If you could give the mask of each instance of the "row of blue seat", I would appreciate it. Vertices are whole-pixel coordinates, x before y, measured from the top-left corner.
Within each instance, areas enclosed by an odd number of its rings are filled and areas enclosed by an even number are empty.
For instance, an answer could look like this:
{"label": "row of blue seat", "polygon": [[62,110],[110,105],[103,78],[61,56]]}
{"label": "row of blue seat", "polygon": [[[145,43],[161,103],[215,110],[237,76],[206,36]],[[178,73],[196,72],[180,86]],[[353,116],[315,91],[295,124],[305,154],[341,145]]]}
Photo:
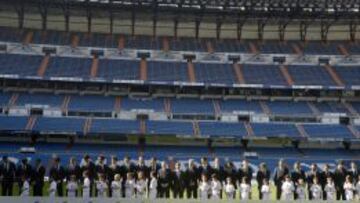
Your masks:
{"label": "row of blue seat", "polygon": [[294,53],[294,46],[296,46],[306,54],[341,55],[339,45],[343,45],[351,54],[359,54],[360,50],[356,44],[349,43],[345,41],[334,41],[330,43],[324,43],[320,41],[309,41],[304,43],[297,41],[293,41],[281,42],[273,40],[262,42],[251,40],[240,41],[233,39],[227,39],[217,40],[213,38],[208,38],[198,39],[187,37],[183,37],[176,39],[172,37],[155,37],[139,35],[134,37],[121,35],[113,35],[98,33],[90,33],[74,32],[70,33],[50,30],[45,32],[37,30],[19,30],[15,28],[4,27],[0,27],[0,41],[19,42],[23,42],[28,33],[32,33],[31,43],[41,44],[70,45],[74,36],[78,38],[78,46],[102,47],[115,48],[119,47],[120,36],[124,39],[123,46],[126,48],[160,50],[165,48],[164,40],[168,41],[169,50],[182,51],[201,51],[205,52],[209,51],[209,44],[212,44],[210,49],[219,52],[250,52],[254,51],[252,47],[256,47],[259,52],[266,54],[274,53],[283,54],[290,54]]}
{"label": "row of blue seat", "polygon": [[[29,117],[15,116],[0,116],[0,130],[5,131],[16,131],[31,130],[43,132],[66,133],[76,133],[83,134],[86,127],[89,134],[138,134],[143,133],[155,135],[196,135],[226,138],[231,137],[239,138],[248,136],[252,136],[252,132],[257,137],[277,137],[300,138],[307,135],[311,138],[324,138],[355,139],[356,137],[345,125],[325,124],[301,124],[307,134],[301,134],[295,124],[283,123],[249,123],[251,130],[250,133],[244,123],[208,122],[195,122],[197,123],[182,121],[145,121],[145,129],[141,130],[140,121],[136,120],[102,119],[92,119],[89,125],[85,118],[69,117],[62,117],[58,118],[48,117],[38,117],[33,125],[32,129],[29,129],[28,122]],[[356,126],[357,130],[360,130],[360,126]]]}
{"label": "row of blue seat", "polygon": [[[241,82],[248,84],[255,84],[268,86],[275,85],[288,86],[287,81],[280,69],[278,65],[241,64],[241,71],[244,81],[239,81],[232,64],[194,63],[194,73],[196,81],[207,84],[219,84],[232,85]],[[82,78],[85,80],[89,80],[92,64],[92,60],[88,58],[62,57],[51,57],[47,68],[43,76],[47,78],[50,77],[71,77]],[[108,81],[119,80],[140,80],[140,62],[136,60],[126,60],[100,59],[98,65],[96,78],[103,79]],[[184,62],[171,62],[149,61],[147,69],[147,81],[154,82],[190,82],[187,64]],[[5,75],[34,76],[38,76],[38,71],[42,60],[41,56],[10,54],[0,54],[0,74]],[[332,86],[337,86],[331,75],[323,66],[315,65],[288,65],[287,69],[293,81],[294,85],[309,85]],[[360,66],[334,66],[333,69],[345,86],[360,85]]]}
{"label": "row of blue seat", "polygon": [[[325,113],[340,113],[350,115],[353,113],[344,103],[332,101],[325,102],[285,101],[265,101],[237,99],[220,100],[218,99],[206,99],[184,98],[180,99],[170,98],[151,98],[137,97],[133,98],[123,97],[119,97],[118,103],[116,103],[116,97],[112,96],[90,95],[69,95],[61,94],[39,93],[34,94],[22,93],[2,92],[0,95],[0,107],[5,107],[16,106],[20,107],[27,106],[40,106],[43,108],[66,108],[63,110],[82,112],[112,112],[116,110],[124,111],[145,110],[156,112],[167,112],[165,106],[169,106],[168,112],[175,114],[192,114],[213,115],[216,113],[228,114],[226,113],[247,113],[251,112],[259,114],[266,113],[276,115],[286,115],[309,116]],[[360,102],[347,102],[347,104],[358,113],[360,112]],[[68,104],[64,106],[65,96],[70,98]],[[15,95],[16,99],[11,98]]]}

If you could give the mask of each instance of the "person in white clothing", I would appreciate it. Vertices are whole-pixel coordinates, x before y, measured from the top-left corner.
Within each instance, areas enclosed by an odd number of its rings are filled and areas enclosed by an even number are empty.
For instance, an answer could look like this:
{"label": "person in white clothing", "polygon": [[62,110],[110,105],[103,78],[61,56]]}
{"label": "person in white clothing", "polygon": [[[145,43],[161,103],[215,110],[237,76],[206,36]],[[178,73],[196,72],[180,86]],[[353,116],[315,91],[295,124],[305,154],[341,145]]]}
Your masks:
{"label": "person in white clothing", "polygon": [[134,174],[130,172],[128,172],[127,175],[127,179],[126,179],[124,187],[125,187],[125,198],[133,198],[135,193],[134,194],[135,190],[135,183]]}
{"label": "person in white clothing", "polygon": [[227,177],[226,179],[226,183],[224,188],[225,194],[227,198],[227,199],[231,200],[229,199],[234,199],[235,197],[236,189],[233,183],[232,184],[232,180],[231,177]]}
{"label": "person in white clothing", "polygon": [[70,181],[68,182],[66,187],[67,191],[67,196],[70,197],[76,197],[77,195],[78,185],[76,181],[76,177],[75,175],[71,175],[70,177]]}
{"label": "person in white clothing", "polygon": [[359,173],[357,184],[356,182],[355,188],[357,195],[357,200],[360,200],[360,175]]}
{"label": "person in white clothing", "polygon": [[251,186],[248,184],[247,177],[243,177],[242,180],[242,181],[239,187],[240,189],[240,196],[241,200],[249,200],[250,198]]}
{"label": "person in white clothing", "polygon": [[23,197],[28,197],[30,192],[29,193],[30,187],[29,182],[27,180],[25,176],[21,176],[23,177],[21,178],[23,183],[21,188],[21,192],[20,196]]}
{"label": "person in white clothing", "polygon": [[269,181],[265,178],[263,181],[263,185],[261,186],[262,200],[270,200],[270,190]]}
{"label": "person in white clothing", "polygon": [[315,176],[313,179],[313,183],[310,188],[311,193],[313,200],[322,200],[322,189],[320,183],[319,185],[318,177]]}
{"label": "person in white clothing", "polygon": [[330,201],[334,201],[335,200],[336,190],[335,185],[333,181],[332,177],[328,176],[330,177],[327,177],[327,183],[324,188],[324,190],[326,193],[326,200]]}
{"label": "person in white clothing", "polygon": [[347,175],[346,178],[346,180],[343,187],[345,191],[345,196],[346,200],[351,201],[354,199],[354,192],[355,188],[352,182],[352,180],[351,176]]}
{"label": "person in white clothing", "polygon": [[210,183],[209,185],[208,179],[206,175],[207,174],[202,174],[201,176],[201,180],[199,185],[200,199],[205,200],[203,199],[208,199],[209,197],[209,192],[211,188]]}
{"label": "person in white clothing", "polygon": [[83,198],[90,198],[90,194],[91,196],[90,191],[91,183],[89,178],[89,174],[88,171],[84,171],[83,175],[84,181],[83,179],[82,195]]}
{"label": "person in white clothing", "polygon": [[112,197],[116,198],[120,198],[122,197],[121,193],[122,189],[122,182],[120,174],[115,174],[114,177],[114,179],[111,184]]}
{"label": "person in white clothing", "polygon": [[156,173],[154,171],[150,173],[151,177],[151,178],[149,186],[149,199],[153,199],[152,200],[156,199],[157,195],[157,182]]}
{"label": "person in white clothing", "polygon": [[285,180],[282,184],[281,191],[282,189],[282,200],[284,200],[288,201],[293,200],[293,195],[294,189],[295,191],[294,185],[289,176],[287,175],[285,176]]}
{"label": "person in white clothing", "polygon": [[306,186],[304,180],[305,179],[299,178],[298,181],[297,188],[296,186],[296,191],[295,191],[297,195],[297,200],[302,201],[306,200]]}
{"label": "person in white clothing", "polygon": [[136,193],[136,197],[139,198],[146,198],[147,186],[147,182],[145,178],[144,174],[141,170],[138,174],[138,179],[135,184]]}
{"label": "person in white clothing", "polygon": [[97,193],[98,197],[107,197],[107,193],[108,187],[107,183],[106,183],[104,174],[99,174],[99,179],[96,184]]}
{"label": "person in white clothing", "polygon": [[49,194],[49,198],[50,197],[52,198],[56,196],[57,184],[57,182],[56,181],[52,179],[53,180],[50,180]]}
{"label": "person in white clothing", "polygon": [[212,175],[211,190],[211,199],[220,199],[220,198],[221,193],[220,195],[222,189],[222,185],[218,178],[216,174],[214,174]]}

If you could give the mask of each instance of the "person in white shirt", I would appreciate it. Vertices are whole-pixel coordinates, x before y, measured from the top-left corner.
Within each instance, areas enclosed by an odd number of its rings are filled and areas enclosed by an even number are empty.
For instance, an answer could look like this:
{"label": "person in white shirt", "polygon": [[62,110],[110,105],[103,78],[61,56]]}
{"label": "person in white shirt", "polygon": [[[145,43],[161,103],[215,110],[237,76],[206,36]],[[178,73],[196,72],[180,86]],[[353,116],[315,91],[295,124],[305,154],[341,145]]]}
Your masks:
{"label": "person in white shirt", "polygon": [[356,182],[355,188],[357,195],[357,200],[360,200],[360,175],[359,173],[357,184]]}
{"label": "person in white shirt", "polygon": [[281,191],[282,189],[282,200],[284,200],[288,201],[293,200],[293,195],[294,189],[295,191],[294,185],[289,176],[287,175],[285,176],[285,180],[282,184]]}
{"label": "person in white shirt", "polygon": [[71,175],[70,177],[70,181],[68,182],[66,187],[67,191],[67,196],[70,197],[76,197],[77,195],[78,185],[76,181],[76,177],[75,175]]}
{"label": "person in white shirt", "polygon": [[350,175],[347,175],[346,178],[345,182],[343,187],[345,191],[345,196],[346,200],[351,201],[354,199],[354,192],[355,188],[352,182],[352,179]]}
{"label": "person in white shirt", "polygon": [[96,184],[97,193],[98,197],[107,197],[107,193],[108,187],[107,183],[106,183],[104,174],[100,174],[98,175],[99,179]]}
{"label": "person in white shirt", "polygon": [[211,188],[211,199],[220,199],[220,198],[221,193],[220,195],[222,189],[222,185],[218,178],[216,174],[214,174],[212,175]]}
{"label": "person in white shirt", "polygon": [[122,197],[121,193],[122,189],[122,182],[120,174],[115,174],[114,177],[114,179],[111,184],[112,197],[116,198],[120,198]]}
{"label": "person in white shirt", "polygon": [[265,178],[263,181],[263,185],[261,186],[262,200],[266,200],[264,201],[270,200],[270,190],[269,181]]}
{"label": "person in white shirt", "polygon": [[146,198],[147,186],[147,182],[145,178],[144,174],[141,170],[138,174],[138,178],[135,184],[136,193],[136,197],[139,198]]}
{"label": "person in white shirt", "polygon": [[297,200],[302,201],[306,200],[306,186],[304,180],[305,179],[299,178],[298,181],[298,183],[295,191],[297,195]]}
{"label": "person in white shirt", "polygon": [[53,198],[54,197],[56,196],[57,184],[58,183],[54,180],[52,179],[50,180],[49,193],[49,197]]}
{"label": "person in white shirt", "polygon": [[247,182],[247,177],[243,177],[242,180],[242,181],[239,187],[240,189],[240,196],[241,200],[249,200],[250,198],[251,187]]}
{"label": "person in white shirt", "polygon": [[319,185],[318,177],[315,176],[313,179],[313,183],[310,188],[311,193],[313,201],[314,200],[322,200],[322,189],[320,183]]}
{"label": "person in white shirt", "polygon": [[156,174],[153,170],[150,175],[151,177],[150,183],[149,186],[149,199],[153,199],[152,200],[156,199],[157,195],[157,181]]}
{"label": "person in white shirt", "polygon": [[326,197],[328,201],[335,201],[336,190],[335,185],[333,181],[332,177],[327,177],[327,183],[324,188],[324,190],[326,193]]}
{"label": "person in white shirt", "polygon": [[85,198],[90,198],[90,193],[91,189],[90,191],[91,183],[89,178],[89,174],[88,171],[84,171],[83,174],[83,178],[84,178],[83,182],[82,193],[82,197]]}
{"label": "person in white shirt", "polygon": [[128,173],[127,174],[127,179],[126,179],[124,187],[125,187],[125,198],[133,198],[135,193],[134,194],[135,190],[135,183],[134,174],[130,172]]}
{"label": "person in white shirt", "polygon": [[22,182],[21,192],[20,196],[23,197],[28,197],[30,192],[29,193],[30,187],[29,183],[24,175],[23,177],[22,175],[22,179],[21,177],[23,184]]}
{"label": "person in white shirt", "polygon": [[231,177],[227,177],[226,179],[226,183],[224,188],[225,194],[228,200],[236,198],[235,197],[236,189],[233,183],[232,184],[232,180]]}
{"label": "person in white shirt", "polygon": [[206,175],[207,174],[202,174],[201,176],[201,180],[199,185],[200,199],[204,200],[209,198],[209,192],[211,188],[210,183],[209,185],[208,179]]}

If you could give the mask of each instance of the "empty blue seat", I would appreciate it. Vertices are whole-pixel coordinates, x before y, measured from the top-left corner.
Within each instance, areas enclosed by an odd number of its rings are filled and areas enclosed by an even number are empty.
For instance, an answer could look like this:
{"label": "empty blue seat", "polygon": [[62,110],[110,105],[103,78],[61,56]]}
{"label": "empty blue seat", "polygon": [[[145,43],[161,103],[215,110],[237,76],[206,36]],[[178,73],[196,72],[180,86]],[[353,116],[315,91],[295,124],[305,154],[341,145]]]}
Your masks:
{"label": "empty blue seat", "polygon": [[104,59],[100,59],[99,62],[98,67],[98,71],[97,76],[101,78],[104,78],[108,80],[115,80],[113,79],[122,80],[138,80],[140,79],[139,70],[139,61],[133,60],[118,60]]}
{"label": "empty blue seat", "polygon": [[313,113],[310,108],[306,102],[283,101],[282,101],[275,101],[271,102],[266,102],[267,105],[272,113],[272,114],[283,115],[287,115],[302,116],[307,115],[311,116]]}
{"label": "empty blue seat", "polygon": [[264,54],[292,54],[293,52],[293,50],[290,44],[285,42],[273,41],[266,41],[263,43],[258,43],[257,46],[260,52]]}
{"label": "empty blue seat", "polygon": [[152,110],[156,112],[164,112],[165,110],[164,103],[164,99],[160,98],[155,99],[147,98],[129,98],[123,97],[125,98],[121,98],[121,110],[129,111],[134,110]]}
{"label": "empty blue seat", "polygon": [[347,127],[342,125],[328,124],[308,124],[303,126],[308,135],[312,138],[337,138],[341,139],[346,138],[355,138],[351,133]]}
{"label": "empty blue seat", "polygon": [[148,78],[146,78],[150,81],[167,82],[173,82],[178,81],[183,82],[187,82],[189,81],[188,76],[187,63],[183,62],[169,62],[161,61],[163,62],[155,61],[148,61],[147,66],[148,64]]}
{"label": "empty blue seat", "polygon": [[1,92],[0,93],[0,107],[2,107],[7,106],[9,102],[11,97],[11,93]]}
{"label": "empty blue seat", "polygon": [[313,85],[332,86],[336,86],[335,82],[334,82],[329,74],[324,67],[320,66],[308,65],[292,65],[287,67],[290,74],[294,81],[295,85]]}
{"label": "empty blue seat", "polygon": [[340,77],[342,81],[345,85],[360,85],[360,66],[333,66],[333,67],[336,72]]}
{"label": "empty blue seat", "polygon": [[280,70],[279,66],[275,65],[269,65],[247,64],[243,64],[242,66],[242,70],[244,78],[246,84],[253,84],[274,85],[287,85],[287,83]]}
{"label": "empty blue seat", "polygon": [[113,134],[136,134],[140,133],[140,122],[138,121],[129,120],[109,119],[93,119],[91,125],[89,132],[90,133],[97,133],[102,134],[100,133]]}
{"label": "empty blue seat", "polygon": [[349,113],[349,112],[345,106],[340,102],[314,102],[315,107],[322,113]]}
{"label": "empty blue seat", "polygon": [[294,137],[292,138],[300,137],[300,133],[299,132],[294,124],[289,124],[271,123],[251,123],[251,126],[255,135],[255,136],[264,137]]}
{"label": "empty blue seat", "polygon": [[222,113],[232,113],[236,111],[239,112],[246,112],[263,113],[260,103],[257,101],[251,101],[236,99],[228,99],[230,100],[225,100],[219,101],[220,107]]}
{"label": "empty blue seat", "polygon": [[67,133],[72,134],[79,133],[83,133],[84,123],[85,125],[85,119],[83,118],[69,118],[61,117],[57,118],[47,117],[39,117],[35,123],[33,130],[41,132],[50,133]]}
{"label": "empty blue seat", "polygon": [[248,134],[245,127],[243,123],[233,123],[213,122],[199,122],[199,124],[200,132],[202,136],[221,137],[234,137],[239,138],[245,136]]}
{"label": "empty blue seat", "polygon": [[338,50],[338,43],[336,42],[324,43],[320,41],[308,41],[308,42],[304,44],[303,50],[305,54],[316,55],[338,55],[340,54]]}
{"label": "empty blue seat", "polygon": [[28,121],[28,117],[20,116],[0,116],[0,131],[21,131],[25,130]]}
{"label": "empty blue seat", "polygon": [[234,72],[231,64],[227,64],[207,63],[194,63],[195,76],[197,81],[197,82],[210,83],[217,83],[226,84],[230,85],[236,83],[235,73]]}
{"label": "empty blue seat", "polygon": [[42,60],[44,58],[41,56],[30,55],[10,54],[0,54],[0,74],[5,74],[24,76],[36,76]]}
{"label": "empty blue seat", "polygon": [[214,109],[213,105],[212,100],[208,100],[190,99],[171,99],[171,105],[172,113],[175,114],[214,114]]}
{"label": "empty blue seat", "polygon": [[146,124],[146,132],[147,134],[164,135],[193,135],[193,126],[191,122],[170,121],[169,121],[147,121]]}
{"label": "empty blue seat", "polygon": [[31,94],[25,93],[21,93],[16,101],[16,105],[19,106],[33,105],[42,106],[47,106],[51,108],[60,108],[64,100],[64,95],[46,94],[41,93]]}
{"label": "empty blue seat", "polygon": [[70,99],[70,101],[68,105],[68,109],[69,111],[90,112],[112,112],[114,109],[115,102],[115,98],[114,97],[100,96],[86,95],[82,96],[76,95],[72,95]]}
{"label": "empty blue seat", "polygon": [[52,57],[50,59],[48,67],[45,73],[45,76],[50,77],[67,77],[82,78],[86,79],[89,78],[92,64],[92,59],[88,58],[63,57]]}

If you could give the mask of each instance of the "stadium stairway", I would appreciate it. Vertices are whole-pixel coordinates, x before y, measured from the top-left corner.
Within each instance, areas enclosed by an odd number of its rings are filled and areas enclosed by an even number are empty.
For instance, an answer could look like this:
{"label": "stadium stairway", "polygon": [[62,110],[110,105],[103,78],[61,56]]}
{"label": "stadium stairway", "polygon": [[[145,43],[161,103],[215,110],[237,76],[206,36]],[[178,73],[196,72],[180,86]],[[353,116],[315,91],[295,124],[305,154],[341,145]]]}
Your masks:
{"label": "stadium stairway", "polygon": [[338,47],[340,53],[345,56],[349,56],[350,54],[346,47],[342,44],[339,44]]}
{"label": "stadium stairway", "polygon": [[349,103],[348,102],[344,102],[343,104],[348,111],[353,115],[358,116],[359,114],[355,108]]}
{"label": "stadium stairway", "polygon": [[34,33],[32,32],[34,31],[28,31],[25,36],[23,42],[24,45],[27,45],[31,43],[33,38]]}
{"label": "stadium stairway", "polygon": [[92,122],[92,118],[87,118],[85,122],[84,123],[83,131],[84,135],[87,135],[91,128]]}
{"label": "stadium stairway", "polygon": [[246,83],[241,69],[242,69],[241,65],[237,63],[235,63],[234,62],[233,67],[237,80],[237,82],[240,84],[244,84]]}
{"label": "stadium stairway", "polygon": [[321,114],[319,110],[314,104],[314,103],[311,102],[307,102],[307,104],[315,116],[316,115],[320,115]]}
{"label": "stadium stairway", "polygon": [[25,130],[31,131],[33,128],[37,120],[37,117],[35,116],[30,116],[26,125]]}
{"label": "stadium stairway", "polygon": [[140,80],[146,81],[147,79],[147,62],[145,58],[142,58],[140,62]]}
{"label": "stadium stairway", "polygon": [[289,86],[295,85],[294,84],[294,82],[289,72],[288,71],[287,66],[283,65],[280,65],[280,69],[282,74],[286,80]]}
{"label": "stadium stairway", "polygon": [[303,126],[299,124],[295,124],[295,125],[301,136],[305,138],[310,136],[308,134],[307,132],[306,132]]}
{"label": "stadium stairway", "polygon": [[66,95],[64,98],[63,102],[61,106],[61,108],[62,112],[66,112],[68,108],[70,100],[71,100],[71,96],[70,95]]}
{"label": "stadium stairway", "polygon": [[75,34],[74,33],[71,37],[71,47],[74,48],[78,47],[80,41],[79,36],[78,36]]}
{"label": "stadium stairway", "polygon": [[165,98],[164,101],[164,109],[168,117],[170,117],[171,113],[171,100],[169,98]]}
{"label": "stadium stairway", "polygon": [[13,93],[10,99],[8,104],[9,106],[10,107],[15,105],[17,101],[18,97],[19,99],[19,94],[17,93]]}
{"label": "stadium stairway", "polygon": [[97,76],[98,70],[99,59],[98,56],[94,55],[92,61],[92,63],[90,73],[90,77],[95,78]]}
{"label": "stadium stairway", "polygon": [[206,44],[207,51],[209,54],[213,54],[215,51],[213,46],[211,42],[212,41],[207,41]]}
{"label": "stadium stairway", "polygon": [[330,65],[326,64],[325,66],[324,64],[324,67],[332,78],[335,83],[339,86],[344,86],[344,84],[342,80],[341,80],[339,76]]}
{"label": "stadium stairway", "polygon": [[197,121],[193,121],[192,123],[193,127],[193,135],[196,137],[200,137],[201,135],[201,133],[199,125]]}
{"label": "stadium stairway", "polygon": [[251,125],[249,124],[251,123],[245,122],[244,125],[247,132],[247,135],[250,136],[254,136],[254,132]]}
{"label": "stadium stairway", "polygon": [[119,113],[121,109],[121,98],[122,97],[118,96],[115,98],[114,109],[116,113]]}
{"label": "stadium stairway", "polygon": [[352,133],[354,137],[359,138],[360,138],[360,132],[358,132],[358,130],[354,128],[355,127],[351,125],[347,125],[347,127],[351,133]]}
{"label": "stadium stairway", "polygon": [[43,59],[41,63],[37,72],[37,74],[39,77],[43,77],[44,76],[50,60],[50,54],[46,54]]}
{"label": "stadium stairway", "polygon": [[220,115],[221,114],[221,110],[220,105],[218,100],[212,100],[213,105],[214,109],[215,115]]}
{"label": "stadium stairway", "polygon": [[125,48],[125,39],[124,35],[120,35],[118,39],[118,49],[122,50],[123,49]]}
{"label": "stadium stairway", "polygon": [[196,80],[194,66],[193,62],[190,60],[187,65],[188,73],[189,82],[194,83],[196,82]]}
{"label": "stadium stairway", "polygon": [[292,47],[294,51],[297,55],[303,55],[303,51],[302,50],[296,43],[292,43]]}
{"label": "stadium stairway", "polygon": [[251,53],[256,54],[260,53],[259,52],[259,51],[256,45],[254,44],[256,43],[250,42],[249,41],[249,46]]}
{"label": "stadium stairway", "polygon": [[270,109],[267,105],[266,102],[262,101],[259,101],[259,103],[263,112],[266,114],[270,115],[271,114],[271,110]]}
{"label": "stadium stairway", "polygon": [[164,52],[168,52],[170,50],[169,39],[167,37],[163,37],[162,40],[162,48]]}

